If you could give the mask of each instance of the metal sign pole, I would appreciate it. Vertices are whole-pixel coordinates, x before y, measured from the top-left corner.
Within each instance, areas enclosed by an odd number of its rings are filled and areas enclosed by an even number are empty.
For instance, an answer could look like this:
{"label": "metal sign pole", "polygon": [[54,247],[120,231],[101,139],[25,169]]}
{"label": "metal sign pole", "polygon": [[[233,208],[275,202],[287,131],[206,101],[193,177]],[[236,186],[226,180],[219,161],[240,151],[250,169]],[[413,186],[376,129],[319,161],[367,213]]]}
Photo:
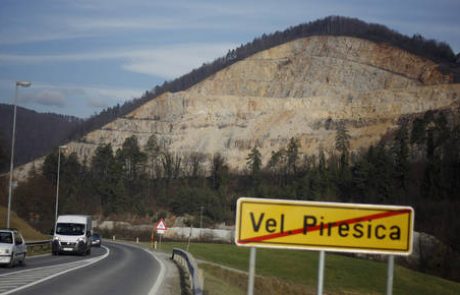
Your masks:
{"label": "metal sign pole", "polygon": [[393,286],[394,268],[394,255],[389,255],[388,258],[387,280],[387,290],[386,294],[388,295],[392,295]]}
{"label": "metal sign pole", "polygon": [[324,277],[325,259],[325,251],[323,250],[319,252],[319,258],[318,277],[317,295],[322,295],[323,293]]}
{"label": "metal sign pole", "polygon": [[255,247],[251,247],[250,249],[250,253],[249,272],[249,277],[248,284],[247,295],[253,295],[254,293],[255,272],[256,258],[256,249]]}

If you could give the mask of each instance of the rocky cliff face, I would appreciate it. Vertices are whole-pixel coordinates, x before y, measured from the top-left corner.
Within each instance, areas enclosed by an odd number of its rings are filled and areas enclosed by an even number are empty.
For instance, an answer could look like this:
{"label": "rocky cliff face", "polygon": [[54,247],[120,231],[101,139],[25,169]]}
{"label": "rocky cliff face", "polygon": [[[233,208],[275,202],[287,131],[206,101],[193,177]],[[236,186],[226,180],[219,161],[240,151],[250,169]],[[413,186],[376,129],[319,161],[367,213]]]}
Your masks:
{"label": "rocky cliff face", "polygon": [[90,159],[97,145],[110,142],[115,149],[120,147],[124,140],[131,135],[136,135],[142,147],[152,133],[169,144],[169,149],[181,153],[200,152],[210,155],[219,152],[224,155],[232,168],[242,168],[245,164],[248,153],[254,145],[258,146],[266,162],[273,151],[285,146],[292,136],[300,139],[302,153],[317,154],[321,146],[327,152],[334,146],[335,134],[334,123],[340,121],[345,122],[352,138],[350,143],[354,149],[367,146],[378,141],[383,134],[396,127],[397,120],[402,116],[434,109],[457,107],[460,100],[460,84],[453,84],[452,76],[441,73],[436,64],[428,60],[389,46],[351,37],[318,36],[301,39],[258,53],[227,68],[185,91],[176,93],[167,93],[147,103],[130,114],[86,135],[80,141],[69,143],[69,150],[77,152],[80,158]]}

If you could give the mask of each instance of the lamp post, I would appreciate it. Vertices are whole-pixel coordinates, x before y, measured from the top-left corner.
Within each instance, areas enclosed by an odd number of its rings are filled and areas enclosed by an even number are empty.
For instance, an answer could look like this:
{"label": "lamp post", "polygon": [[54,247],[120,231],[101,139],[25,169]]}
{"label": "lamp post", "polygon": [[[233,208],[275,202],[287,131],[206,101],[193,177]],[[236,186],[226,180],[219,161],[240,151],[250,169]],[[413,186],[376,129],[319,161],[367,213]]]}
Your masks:
{"label": "lamp post", "polygon": [[29,81],[16,81],[15,84],[16,85],[15,90],[15,95],[13,105],[14,105],[13,118],[12,140],[11,147],[10,167],[9,182],[8,202],[7,217],[7,228],[11,227],[10,226],[10,216],[11,208],[12,190],[13,176],[14,156],[15,140],[16,118],[17,111],[18,89],[20,87],[27,87],[31,86],[31,82]]}
{"label": "lamp post", "polygon": [[61,150],[64,150],[68,147],[64,145],[58,147],[58,164],[57,175],[56,194],[56,202],[55,207],[56,205],[55,212],[55,224],[56,224],[58,213],[59,190],[60,172],[60,166]]}

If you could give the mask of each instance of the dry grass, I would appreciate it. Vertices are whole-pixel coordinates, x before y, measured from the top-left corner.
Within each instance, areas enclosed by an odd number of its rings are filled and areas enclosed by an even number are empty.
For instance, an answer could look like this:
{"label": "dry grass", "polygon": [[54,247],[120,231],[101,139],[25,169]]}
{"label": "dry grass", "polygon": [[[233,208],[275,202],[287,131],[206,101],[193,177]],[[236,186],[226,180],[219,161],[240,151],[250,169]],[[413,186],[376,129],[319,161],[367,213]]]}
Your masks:
{"label": "dry grass", "polygon": [[[201,263],[199,267],[203,270],[204,276],[204,288],[205,294],[214,295],[241,295],[246,294],[248,279],[247,273],[218,266],[213,264]],[[256,276],[254,289],[256,294],[272,295],[285,294],[299,295],[316,294],[316,290],[308,287],[307,286],[284,281],[274,277]]]}
{"label": "dry grass", "polygon": [[[49,239],[49,237],[39,232],[32,227],[25,221],[17,216],[14,212],[11,212],[11,222],[10,227],[18,229],[22,234],[26,241],[43,240]],[[7,215],[7,208],[0,206],[0,227],[6,227]]]}

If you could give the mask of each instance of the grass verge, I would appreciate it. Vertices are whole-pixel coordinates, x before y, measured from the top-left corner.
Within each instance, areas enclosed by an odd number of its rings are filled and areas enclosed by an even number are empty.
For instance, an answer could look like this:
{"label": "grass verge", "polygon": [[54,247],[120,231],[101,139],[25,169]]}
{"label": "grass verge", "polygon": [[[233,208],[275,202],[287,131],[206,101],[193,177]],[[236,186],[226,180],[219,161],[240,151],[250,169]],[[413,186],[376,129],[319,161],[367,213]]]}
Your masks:
{"label": "grass verge", "polygon": [[[318,253],[313,251],[257,249],[256,275],[258,275],[255,288],[257,294],[315,294],[317,279]],[[327,253],[326,258],[325,281],[324,289],[326,294],[384,294],[386,286],[386,263],[354,258],[335,254]],[[460,294],[460,284],[437,277],[413,271],[396,265],[395,269],[393,294]],[[248,268],[249,249],[226,244],[191,243],[188,251],[197,259],[208,261],[226,267],[246,272]],[[238,290],[246,291],[247,275],[243,273],[233,272],[229,269],[223,269],[211,264],[201,263],[200,266],[203,270],[205,275],[205,288],[209,294],[240,294]],[[160,250],[170,252],[173,247],[186,248],[186,243],[167,243],[163,242]],[[219,288],[229,288],[223,293],[219,293]],[[235,288],[235,293],[229,293],[230,287]],[[210,284],[208,289],[206,284]]]}

